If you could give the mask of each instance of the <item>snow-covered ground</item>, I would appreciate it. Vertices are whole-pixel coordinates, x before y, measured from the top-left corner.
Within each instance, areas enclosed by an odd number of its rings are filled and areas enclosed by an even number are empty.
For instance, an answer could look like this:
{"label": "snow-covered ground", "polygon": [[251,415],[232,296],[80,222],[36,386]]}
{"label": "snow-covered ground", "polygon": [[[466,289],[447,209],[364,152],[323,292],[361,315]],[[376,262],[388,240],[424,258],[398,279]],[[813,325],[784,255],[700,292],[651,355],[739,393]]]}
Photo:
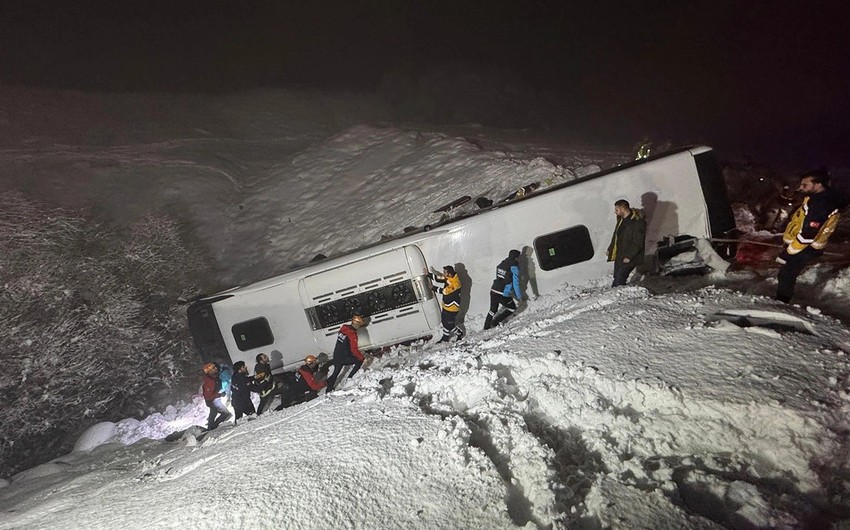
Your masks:
{"label": "snow-covered ground", "polygon": [[[191,429],[177,442],[163,442],[165,435],[205,422],[206,407],[198,397],[147,418],[97,426],[80,438],[76,451],[0,482],[0,528],[274,527],[279,528],[825,528],[850,518],[850,329],[826,314],[845,303],[850,289],[849,272],[820,265],[801,277],[802,295],[824,303],[785,307],[766,296],[776,287],[769,272],[742,270],[695,280],[647,280],[646,285],[612,289],[604,281],[534,298],[505,326],[482,333],[479,315],[468,315],[466,340],[450,345],[423,343],[391,350],[333,394],[199,437]],[[501,197],[527,182],[557,183],[627,159],[625,150],[531,141],[523,131],[495,133],[472,125],[446,129],[382,124],[380,110],[352,97],[269,92],[208,98],[23,93],[3,89],[1,180],[67,206],[93,204],[127,223],[152,207],[180,216],[210,246],[224,282],[251,281],[307,261],[316,253],[335,254],[437,219],[430,211],[460,195]],[[744,312],[786,322],[778,329],[739,326],[710,317],[720,310]]]}

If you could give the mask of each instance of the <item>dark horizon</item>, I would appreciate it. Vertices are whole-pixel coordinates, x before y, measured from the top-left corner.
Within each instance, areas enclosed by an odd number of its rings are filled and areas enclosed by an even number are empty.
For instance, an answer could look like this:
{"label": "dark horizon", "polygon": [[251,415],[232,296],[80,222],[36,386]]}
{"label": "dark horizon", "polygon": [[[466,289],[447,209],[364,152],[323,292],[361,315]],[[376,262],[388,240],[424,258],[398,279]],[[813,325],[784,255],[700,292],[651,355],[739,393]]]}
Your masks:
{"label": "dark horizon", "polygon": [[[531,127],[547,131],[638,143],[644,136],[658,143],[709,143],[726,155],[803,168],[821,165],[850,167],[850,67],[849,8],[842,2],[737,5],[733,2],[679,2],[655,0],[641,3],[493,2],[340,2],[287,3],[246,1],[109,3],[97,1],[78,4],[12,0],[0,8],[0,83],[93,91],[176,92],[230,92],[261,87],[293,87],[377,92],[395,103],[404,117],[426,116],[436,120],[469,119],[490,125]],[[423,95],[440,95],[430,107],[453,108],[444,114],[410,104]]]}

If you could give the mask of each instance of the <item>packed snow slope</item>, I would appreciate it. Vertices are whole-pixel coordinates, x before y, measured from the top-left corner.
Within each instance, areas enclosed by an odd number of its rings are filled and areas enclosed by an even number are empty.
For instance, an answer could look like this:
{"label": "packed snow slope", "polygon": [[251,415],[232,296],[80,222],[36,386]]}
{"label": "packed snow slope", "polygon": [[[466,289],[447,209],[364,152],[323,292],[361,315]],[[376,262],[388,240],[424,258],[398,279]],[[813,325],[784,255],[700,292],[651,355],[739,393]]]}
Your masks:
{"label": "packed snow slope", "polygon": [[[422,343],[389,351],[330,396],[204,434],[191,428],[179,441],[164,442],[165,435],[204,423],[207,409],[198,397],[147,418],[96,425],[79,440],[76,451],[0,482],[0,528],[226,528],[824,528],[840,524],[850,516],[850,369],[850,330],[826,314],[832,303],[846,303],[850,273],[818,265],[801,277],[801,290],[818,295],[824,307],[783,306],[764,296],[776,288],[771,274],[738,272],[691,281],[676,280],[612,289],[604,283],[573,287],[528,301],[504,327],[481,333],[479,321],[466,321],[467,339],[451,346]],[[209,247],[225,284],[255,280],[304,263],[318,253],[334,255],[441,218],[431,211],[462,194],[498,199],[530,181],[551,185],[629,159],[626,151],[560,145],[519,132],[493,132],[472,125],[440,130],[422,126],[385,125],[379,108],[357,97],[268,92],[221,97],[90,94],[0,91],[0,182],[64,206],[87,206],[128,224],[149,210],[165,211],[187,223]],[[783,326],[743,327],[710,316],[720,310],[746,312]]]}
{"label": "packed snow slope", "polygon": [[[685,294],[652,295],[642,287],[600,288],[569,289],[529,302],[526,311],[506,326],[485,332],[472,330],[467,341],[451,345],[421,344],[391,350],[338,391],[311,402],[216,430],[199,440],[190,434],[172,444],[157,438],[202,421],[207,411],[202,401],[139,421],[126,420],[78,444],[81,450],[18,475],[0,494],[0,528],[276,527],[319,528],[771,528],[822,527],[847,516],[850,332],[841,324],[817,313],[714,287]],[[720,310],[775,311],[807,323],[814,334],[708,322],[708,316]]]}

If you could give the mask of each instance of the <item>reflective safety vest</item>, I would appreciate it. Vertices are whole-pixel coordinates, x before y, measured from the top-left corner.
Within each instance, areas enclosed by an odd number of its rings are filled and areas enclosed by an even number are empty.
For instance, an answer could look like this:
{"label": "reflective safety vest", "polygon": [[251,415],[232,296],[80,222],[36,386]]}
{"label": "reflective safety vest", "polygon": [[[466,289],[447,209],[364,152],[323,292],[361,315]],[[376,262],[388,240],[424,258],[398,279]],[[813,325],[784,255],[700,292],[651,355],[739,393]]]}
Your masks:
{"label": "reflective safety vest", "polygon": [[[798,253],[810,246],[814,249],[819,250],[823,249],[826,245],[837,224],[840,217],[839,212],[826,195],[827,191],[805,197],[802,204],[793,214],[786,228],[783,239],[787,246],[788,254],[793,255]],[[823,198],[818,196],[824,194]]]}

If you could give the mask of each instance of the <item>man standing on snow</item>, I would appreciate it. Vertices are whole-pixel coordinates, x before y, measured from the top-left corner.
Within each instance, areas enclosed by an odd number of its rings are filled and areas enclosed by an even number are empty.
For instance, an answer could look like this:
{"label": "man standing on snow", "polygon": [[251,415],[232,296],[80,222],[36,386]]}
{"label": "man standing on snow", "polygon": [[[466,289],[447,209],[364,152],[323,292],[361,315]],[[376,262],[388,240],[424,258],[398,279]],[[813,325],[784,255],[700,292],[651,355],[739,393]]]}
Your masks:
{"label": "man standing on snow", "polygon": [[353,365],[348,377],[353,377],[363,364],[365,357],[358,347],[358,339],[357,330],[366,326],[366,322],[363,316],[355,313],[352,317],[351,324],[343,324],[338,332],[336,344],[332,359],[334,370],[331,376],[326,379],[327,386],[326,393],[334,390],[335,384],[338,377],[343,366]]}
{"label": "man standing on snow", "polygon": [[207,426],[208,430],[213,430],[218,427],[221,423],[230,419],[232,415],[222,403],[221,399],[225,394],[221,391],[221,384],[218,375],[219,369],[217,364],[210,362],[203,365],[204,377],[202,391],[205,401],[210,410]]}
{"label": "man standing on snow", "polygon": [[233,373],[231,381],[231,398],[237,422],[244,415],[248,416],[253,415],[256,411],[251,398],[251,391],[254,383],[252,377],[248,375],[247,367],[243,361],[237,361],[233,366]]}
{"label": "man standing on snow", "polygon": [[[490,308],[484,324],[484,331],[498,325],[513,314],[518,309],[513,299],[522,300],[522,294],[519,283],[520,273],[518,259],[521,254],[519,250],[510,250],[508,257],[497,265],[496,272],[496,277],[491,286],[490,299]],[[500,306],[504,306],[504,310],[499,312]]]}
{"label": "man standing on snow", "polygon": [[459,340],[464,336],[464,332],[456,325],[457,317],[460,310],[461,294],[461,282],[453,266],[445,265],[441,275],[435,272],[429,273],[429,277],[433,282],[442,284],[442,286],[433,286],[432,288],[435,293],[442,295],[441,311],[442,329],[442,337],[438,342],[448,342],[453,334]]}
{"label": "man standing on snow", "polygon": [[614,261],[614,269],[612,287],[625,285],[631,272],[643,262],[645,245],[646,223],[643,214],[640,210],[631,208],[628,201],[622,199],[614,202],[614,212],[617,220],[607,252],[608,261]]}
{"label": "man standing on snow", "polygon": [[781,264],[778,274],[778,285],[776,299],[788,304],[793,296],[798,275],[809,261],[820,256],[839,220],[839,213],[847,204],[847,198],[829,187],[831,177],[824,168],[804,174],[802,178],[798,190],[805,195],[802,205],[792,215],[783,237],[786,247],[775,260]]}

